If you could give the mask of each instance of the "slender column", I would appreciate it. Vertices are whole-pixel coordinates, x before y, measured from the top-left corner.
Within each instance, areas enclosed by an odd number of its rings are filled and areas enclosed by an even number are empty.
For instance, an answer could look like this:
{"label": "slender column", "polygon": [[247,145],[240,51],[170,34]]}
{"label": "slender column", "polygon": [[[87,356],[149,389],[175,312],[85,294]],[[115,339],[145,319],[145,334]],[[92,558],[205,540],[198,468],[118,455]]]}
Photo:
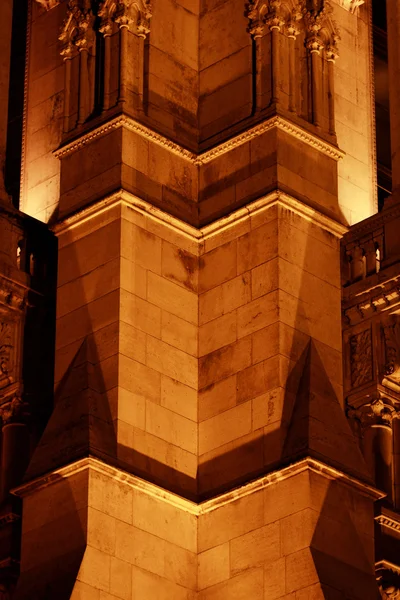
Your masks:
{"label": "slender column", "polygon": [[394,194],[400,194],[400,107],[399,103],[400,93],[400,47],[399,42],[400,20],[400,0],[386,0],[387,22],[388,44],[389,89],[390,111],[391,154],[392,156],[392,187]]}
{"label": "slender column", "polygon": [[127,94],[127,64],[128,42],[128,37],[129,25],[126,23],[122,23],[120,26],[120,78],[119,93],[118,102],[122,103],[126,102]]}
{"label": "slender column", "polygon": [[295,57],[295,48],[296,36],[298,35],[298,31],[292,22],[290,23],[287,30],[287,33],[289,41],[289,111],[296,112],[296,99],[295,95],[296,85]]}
{"label": "slender column", "polygon": [[320,95],[321,92],[320,87],[320,66],[319,62],[320,58],[320,50],[321,46],[318,40],[315,38],[310,41],[308,46],[311,57],[311,82],[312,104],[312,120],[315,127],[320,125],[321,108]]}
{"label": "slender column", "polygon": [[390,502],[393,498],[393,444],[392,421],[394,413],[393,407],[380,398],[372,402],[364,405],[356,410],[350,410],[348,414],[350,418],[355,418],[360,424],[363,443],[363,451],[366,462],[370,469],[371,473],[374,477],[377,488],[385,492]]}
{"label": "slender column", "polygon": [[334,79],[334,69],[335,61],[338,55],[336,49],[335,45],[329,46],[327,51],[328,73],[328,100],[329,122],[329,132],[331,135],[335,135],[335,102]]}
{"label": "slender column", "polygon": [[64,100],[64,121],[63,130],[66,134],[69,130],[70,105],[71,97],[71,61],[72,57],[68,56],[64,58],[65,79]]}
{"label": "slender column", "polygon": [[271,46],[272,62],[271,60],[272,68],[271,72],[272,84],[272,93],[271,102],[275,105],[278,101],[278,83],[279,61],[279,37],[278,39],[280,29],[276,26],[271,28]]}
{"label": "slender column", "polygon": [[80,71],[79,94],[79,104],[78,123],[79,125],[83,124],[87,116],[86,108],[88,101],[88,50],[85,46],[84,48],[80,48]]}
{"label": "slender column", "polygon": [[110,105],[110,86],[111,64],[111,42],[110,33],[105,33],[104,36],[104,86],[103,107],[103,111],[109,110]]}

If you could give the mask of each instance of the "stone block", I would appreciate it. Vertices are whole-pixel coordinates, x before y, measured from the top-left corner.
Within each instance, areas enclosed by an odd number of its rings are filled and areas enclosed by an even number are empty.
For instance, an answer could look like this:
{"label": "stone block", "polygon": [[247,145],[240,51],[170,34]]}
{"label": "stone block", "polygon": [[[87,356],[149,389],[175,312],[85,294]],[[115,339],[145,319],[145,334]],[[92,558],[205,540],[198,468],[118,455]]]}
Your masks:
{"label": "stone block", "polygon": [[251,274],[252,294],[252,298],[255,299],[265,295],[278,288],[280,284],[279,275],[279,258],[268,260],[268,261],[252,269]]}
{"label": "stone block", "polygon": [[118,367],[119,371],[119,380],[120,386],[132,393],[142,396],[156,402],[160,402],[161,377],[159,373],[149,367],[120,354]]}
{"label": "stone block", "polygon": [[123,600],[131,600],[132,594],[132,568],[129,563],[112,556],[110,564],[110,592],[117,597]]}
{"label": "stone block", "polygon": [[[164,540],[156,536],[150,534],[128,524],[117,520],[116,523],[116,539],[115,556],[122,560],[147,571],[164,576],[165,568],[165,549]],[[133,576],[133,588],[135,582]]]}
{"label": "stone block", "polygon": [[121,320],[138,329],[155,337],[161,338],[161,311],[159,307],[151,303],[150,296],[148,301],[138,297],[121,288],[119,295],[120,305],[120,312],[119,316]]}
{"label": "stone block", "polygon": [[198,364],[196,358],[161,341],[148,335],[146,352],[147,354],[146,362],[149,367],[182,383],[193,388],[197,388],[198,380]]}
{"label": "stone block", "polygon": [[146,399],[145,397],[139,394],[133,393],[121,387],[117,390],[117,412],[118,418],[128,424],[145,430]]}
{"label": "stone block", "polygon": [[280,522],[276,522],[250,532],[244,535],[230,541],[230,563],[232,575],[257,567],[261,567],[265,564],[269,564],[279,559],[281,555]]}
{"label": "stone block", "polygon": [[198,402],[196,390],[177,381],[167,376],[162,375],[161,380],[161,405],[168,409],[181,415],[187,418],[197,422],[198,408]]}
{"label": "stone block", "polygon": [[199,292],[202,293],[223,283],[228,280],[232,279],[237,276],[236,256],[237,249],[236,240],[223,245],[201,256],[199,263]]}
{"label": "stone block", "polygon": [[145,269],[153,272],[159,274],[161,273],[161,239],[150,232],[122,218],[121,225],[121,255],[125,258]]}
{"label": "stone block", "polygon": [[230,562],[229,543],[225,543],[203,552],[198,555],[198,586],[199,590],[209,587],[226,580],[230,578]]}
{"label": "stone block", "polygon": [[198,551],[199,553],[219,545],[263,526],[264,522],[263,509],[263,492],[256,492],[248,496],[243,497],[228,504],[224,505],[213,511],[205,514],[200,517],[198,525]]}
{"label": "stone block", "polygon": [[132,523],[132,490],[123,483],[110,478],[93,470],[90,470],[89,479],[90,484],[89,491],[89,506],[118,520],[123,521],[129,524]]}
{"label": "stone block", "polygon": [[146,408],[146,431],[153,435],[163,439],[172,444],[194,454],[197,453],[197,429],[194,422],[180,415],[154,403],[151,401],[147,401]]}
{"label": "stone block", "polygon": [[278,300],[278,291],[274,291],[253,301],[237,309],[237,334],[239,339],[253,333],[258,330],[266,327],[278,320],[279,309]]}
{"label": "stone block", "polygon": [[319,578],[311,551],[308,547],[288,555],[285,559],[286,569],[286,592],[290,593],[312,585],[319,582]]}
{"label": "stone block", "polygon": [[241,437],[251,432],[251,402],[246,402],[241,405],[230,409],[207,420],[203,421],[199,424],[199,454],[203,454],[233,440]]}
{"label": "stone block", "polygon": [[262,225],[242,236],[238,240],[238,274],[245,272],[271,260],[277,256],[278,252],[278,220],[273,220]]}
{"label": "stone block", "polygon": [[70,600],[100,600],[100,590],[92,586],[77,580],[72,591],[71,595]]}
{"label": "stone block", "polygon": [[197,256],[177,246],[172,244],[167,241],[163,240],[162,245],[162,276],[181,285],[190,290],[196,292],[198,285],[198,264],[199,260]]}
{"label": "stone block", "polygon": [[275,423],[277,428],[280,425],[284,416],[284,409],[286,398],[289,393],[283,387],[278,387],[266,393],[252,399],[252,429],[257,430]]}
{"label": "stone block", "polygon": [[237,402],[244,402],[248,400],[259,396],[281,385],[280,370],[281,357],[277,355],[269,359],[252,366],[239,372],[237,376]]}
{"label": "stone block", "polygon": [[132,600],[154,599],[161,600],[169,600],[173,598],[175,600],[195,600],[196,597],[195,592],[169,581],[163,577],[139,568],[133,567],[132,576]]}
{"label": "stone block", "polygon": [[148,300],[153,304],[191,323],[198,324],[198,299],[197,295],[166,279],[149,272],[148,275]]}
{"label": "stone block", "polygon": [[263,570],[260,568],[249,570],[225,581],[212,586],[199,592],[198,596],[199,600],[218,600],[223,597],[226,600],[247,600],[249,597],[255,600],[264,600],[264,591]]}
{"label": "stone block", "polygon": [[143,299],[146,299],[147,295],[147,273],[145,269],[137,264],[121,256],[120,259],[120,284],[121,288],[134,295]]}
{"label": "stone block", "polygon": [[199,327],[199,346],[198,348],[199,356],[203,356],[232,343],[236,340],[237,332],[236,334],[237,325],[236,312],[233,311]]}
{"label": "stone block", "polygon": [[247,336],[237,342],[224,347],[213,352],[199,359],[199,388],[201,389],[228,377],[249,366],[251,362],[251,338]]}
{"label": "stone block", "polygon": [[78,579],[84,583],[104,591],[109,591],[110,583],[110,565],[111,559],[110,555],[88,545],[86,548],[78,574]]}
{"label": "stone block", "polygon": [[264,569],[264,596],[265,600],[274,600],[278,598],[286,598],[285,591],[286,591],[285,572],[285,558],[282,558],[265,564]]}
{"label": "stone block", "polygon": [[198,409],[199,421],[204,421],[235,406],[236,404],[236,375],[232,376],[217,382],[203,389],[199,392]]}
{"label": "stone block", "polygon": [[112,517],[89,506],[88,510],[87,539],[88,545],[110,555],[113,555],[115,551],[115,539],[116,535],[115,530],[115,518]]}

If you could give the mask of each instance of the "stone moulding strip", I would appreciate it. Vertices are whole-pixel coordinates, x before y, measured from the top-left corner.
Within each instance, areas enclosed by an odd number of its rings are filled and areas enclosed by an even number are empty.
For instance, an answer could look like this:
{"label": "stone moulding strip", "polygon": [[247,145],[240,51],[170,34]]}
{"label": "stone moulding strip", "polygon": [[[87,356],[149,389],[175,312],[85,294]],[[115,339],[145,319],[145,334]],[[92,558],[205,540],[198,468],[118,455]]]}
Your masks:
{"label": "stone moulding strip", "polygon": [[381,570],[388,570],[398,574],[400,574],[400,567],[397,565],[391,562],[384,559],[375,563],[375,567],[376,571]]}
{"label": "stone moulding strip", "polygon": [[205,165],[222,155],[236,148],[274,128],[282,130],[336,160],[344,158],[344,152],[333,145],[319,138],[280,116],[276,116],[256,125],[245,132],[241,133],[205,152],[198,154],[192,152],[162,135],[141,124],[129,116],[118,116],[88,133],[56,150],[54,154],[57,158],[62,158],[79,150],[90,143],[95,139],[105,136],[111,131],[122,128],[132,131],[146,139],[164,148],[197,166]]}
{"label": "stone moulding strip", "polygon": [[157,222],[162,224],[187,238],[192,242],[197,242],[200,248],[206,240],[218,235],[228,229],[237,225],[244,220],[261,213],[277,205],[295,213],[309,222],[327,231],[336,237],[340,238],[348,231],[347,227],[281,191],[275,191],[265,196],[202,228],[198,229],[165,212],[149,203],[124,190],[121,190],[80,211],[56,224],[53,228],[54,233],[59,237],[68,232],[122,203],[129,208]]}
{"label": "stone moulding strip", "polygon": [[[398,520],[394,519],[387,515],[379,515],[375,517],[375,521],[380,525],[390,529],[397,532],[398,533],[400,533],[400,520]],[[400,567],[399,570],[400,572]]]}
{"label": "stone moulding strip", "polygon": [[400,300],[400,276],[382,282],[359,294],[361,300],[357,300],[357,294],[353,299],[353,304],[344,307],[344,315],[349,325],[353,325],[378,314],[385,311],[391,310],[399,304]]}
{"label": "stone moulding strip", "polygon": [[268,474],[235,489],[200,503],[195,503],[143,479],[108,464],[94,457],[86,457],[15,488],[12,493],[19,497],[29,496],[38,491],[81,472],[92,470],[150,496],[196,516],[200,516],[211,512],[264,489],[270,486],[307,471],[311,471],[355,489],[361,494],[375,500],[385,497],[387,495],[375,488],[313,458],[305,458],[294,464]]}

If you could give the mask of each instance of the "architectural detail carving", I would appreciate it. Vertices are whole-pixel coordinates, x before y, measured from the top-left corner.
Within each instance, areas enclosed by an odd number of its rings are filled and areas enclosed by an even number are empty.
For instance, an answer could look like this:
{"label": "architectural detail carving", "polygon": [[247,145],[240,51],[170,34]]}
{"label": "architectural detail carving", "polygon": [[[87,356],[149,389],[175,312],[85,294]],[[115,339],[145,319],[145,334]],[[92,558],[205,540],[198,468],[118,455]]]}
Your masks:
{"label": "architectural detail carving", "polygon": [[94,40],[93,22],[95,17],[93,13],[90,0],[68,0],[67,15],[64,21],[59,39],[62,45],[61,55],[65,58],[70,57],[74,52],[75,48],[87,48]]}
{"label": "architectural detail carving", "polygon": [[12,373],[13,351],[14,333],[12,323],[9,321],[0,321],[0,390],[13,382],[11,371]]}
{"label": "architectural detail carving", "polygon": [[139,36],[145,38],[150,31],[150,21],[152,17],[152,7],[149,0],[102,0],[99,6],[98,15],[102,21],[99,29],[105,36],[112,29],[112,22],[117,23],[119,27],[126,27]]}
{"label": "architectural detail carving", "polygon": [[58,5],[60,0],[36,0],[40,5],[44,7],[47,11],[53,8]]}
{"label": "architectural detail carving", "polygon": [[11,400],[9,400],[0,404],[0,416],[3,426],[8,425],[12,423],[20,423],[25,422],[29,415],[28,408],[28,404],[18,395],[14,395]]}
{"label": "architectural detail carving", "polygon": [[397,413],[394,407],[383,400],[382,398],[378,397],[375,400],[356,409],[349,408],[347,412],[349,418],[358,421],[362,429],[374,425],[378,425],[391,427],[393,418]]}
{"label": "architectural detail carving", "polygon": [[372,380],[372,357],[371,334],[370,328],[358,334],[354,335],[350,338],[350,360],[351,382],[352,387],[358,387]]}
{"label": "architectural detail carving", "polygon": [[365,0],[340,0],[340,5],[344,8],[354,14],[358,7],[359,7],[365,3]]}
{"label": "architectural detail carving", "polygon": [[247,17],[249,20],[249,32],[255,39],[262,36],[264,31],[265,21],[265,16],[268,11],[267,1],[263,0],[254,0],[249,3],[247,10]]}
{"label": "architectural detail carving", "polygon": [[391,378],[391,379],[400,380],[400,320],[396,319],[394,322],[383,325],[382,329],[385,345],[385,358],[384,375]]}

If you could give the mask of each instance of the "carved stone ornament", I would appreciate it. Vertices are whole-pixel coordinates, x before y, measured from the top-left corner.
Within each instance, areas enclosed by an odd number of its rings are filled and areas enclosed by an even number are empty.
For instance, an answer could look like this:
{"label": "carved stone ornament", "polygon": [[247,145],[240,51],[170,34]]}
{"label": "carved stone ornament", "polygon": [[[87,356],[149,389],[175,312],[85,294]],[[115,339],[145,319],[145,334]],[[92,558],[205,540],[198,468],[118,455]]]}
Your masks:
{"label": "carved stone ornament", "polygon": [[348,418],[357,421],[361,427],[361,430],[374,425],[378,425],[391,427],[393,418],[397,415],[396,409],[381,398],[377,398],[371,402],[356,409],[352,408],[348,409],[347,414]]}
{"label": "carved stone ornament", "polygon": [[[340,34],[336,23],[332,17],[333,12],[332,7],[328,0],[306,0],[305,8],[303,9],[307,32],[306,46],[310,53],[318,53],[326,46],[328,60],[333,61],[337,58],[338,54],[337,47],[337,43],[340,39]],[[328,36],[329,42],[326,42],[326,35]],[[322,30],[324,30],[324,36],[322,36]]]}
{"label": "carved stone ornament", "polygon": [[13,324],[8,321],[0,321],[0,390],[12,383],[13,379],[12,375],[13,367],[13,353],[14,333]]}
{"label": "carved stone ornament", "polygon": [[391,323],[383,326],[383,334],[385,346],[385,358],[384,375],[390,379],[400,381],[400,319],[399,319]]}
{"label": "carved stone ornament", "polygon": [[95,17],[92,9],[90,0],[68,0],[67,15],[64,21],[59,39],[62,45],[61,55],[65,58],[69,58],[73,55],[77,48],[82,49],[87,48],[96,41],[93,28]]}
{"label": "carved stone ornament", "polygon": [[115,22],[121,27],[127,27],[139,36],[144,38],[150,33],[150,20],[152,16],[152,7],[149,0],[121,0],[116,3],[115,18]]}
{"label": "carved stone ornament", "polygon": [[353,388],[358,387],[372,380],[373,373],[372,368],[372,356],[371,333],[370,328],[358,334],[351,336],[349,341],[350,345],[350,362],[351,384]]}
{"label": "carved stone ornament", "polygon": [[29,416],[28,405],[19,395],[15,395],[10,399],[0,405],[0,416],[3,426],[13,423],[22,423],[26,421]]}
{"label": "carved stone ornament", "polygon": [[359,7],[365,3],[365,0],[340,0],[340,5],[344,8],[354,14],[358,7]]}
{"label": "carved stone ornament", "polygon": [[[47,11],[53,8],[58,5],[60,0],[36,0],[40,5],[44,7]],[[0,597],[1,599],[1,595]]]}

